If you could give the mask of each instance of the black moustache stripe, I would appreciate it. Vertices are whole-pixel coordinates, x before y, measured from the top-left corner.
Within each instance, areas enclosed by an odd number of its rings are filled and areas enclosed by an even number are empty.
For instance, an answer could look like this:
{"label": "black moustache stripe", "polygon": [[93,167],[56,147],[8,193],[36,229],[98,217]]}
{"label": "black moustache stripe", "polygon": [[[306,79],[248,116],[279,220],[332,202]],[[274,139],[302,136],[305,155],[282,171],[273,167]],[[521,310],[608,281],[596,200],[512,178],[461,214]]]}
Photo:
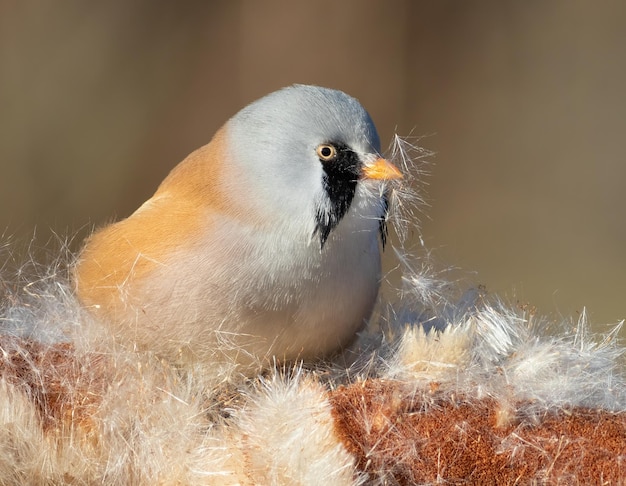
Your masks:
{"label": "black moustache stripe", "polygon": [[[337,156],[329,161],[319,160],[324,170],[322,184],[330,203],[329,207],[319,208],[315,216],[316,226],[313,234],[319,234],[320,244],[322,248],[331,233],[348,211],[353,200],[363,164],[358,155],[345,145],[338,143],[331,143],[337,150]],[[385,218],[382,217],[379,226],[379,231],[384,246],[387,233]],[[383,203],[386,216],[387,202],[386,197]]]}

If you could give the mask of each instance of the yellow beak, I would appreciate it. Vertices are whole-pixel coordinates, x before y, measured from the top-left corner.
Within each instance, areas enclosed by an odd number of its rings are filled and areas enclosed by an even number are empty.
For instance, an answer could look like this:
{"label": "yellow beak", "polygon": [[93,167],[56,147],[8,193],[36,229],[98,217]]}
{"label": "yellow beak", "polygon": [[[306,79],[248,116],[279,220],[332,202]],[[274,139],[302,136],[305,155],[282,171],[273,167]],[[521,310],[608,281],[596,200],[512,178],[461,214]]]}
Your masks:
{"label": "yellow beak", "polygon": [[383,158],[379,158],[370,164],[365,165],[362,171],[362,177],[366,179],[384,180],[401,179],[403,176],[399,169],[395,165]]}

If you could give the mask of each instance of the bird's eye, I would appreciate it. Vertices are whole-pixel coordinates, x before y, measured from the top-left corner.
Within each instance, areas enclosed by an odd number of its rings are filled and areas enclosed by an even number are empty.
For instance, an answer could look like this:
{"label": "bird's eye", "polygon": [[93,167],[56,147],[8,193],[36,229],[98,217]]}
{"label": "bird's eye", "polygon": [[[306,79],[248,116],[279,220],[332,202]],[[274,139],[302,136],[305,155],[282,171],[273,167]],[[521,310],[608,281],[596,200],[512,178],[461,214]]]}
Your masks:
{"label": "bird's eye", "polygon": [[321,161],[325,162],[334,159],[336,156],[337,152],[336,148],[332,145],[328,144],[320,144],[316,150],[317,154]]}

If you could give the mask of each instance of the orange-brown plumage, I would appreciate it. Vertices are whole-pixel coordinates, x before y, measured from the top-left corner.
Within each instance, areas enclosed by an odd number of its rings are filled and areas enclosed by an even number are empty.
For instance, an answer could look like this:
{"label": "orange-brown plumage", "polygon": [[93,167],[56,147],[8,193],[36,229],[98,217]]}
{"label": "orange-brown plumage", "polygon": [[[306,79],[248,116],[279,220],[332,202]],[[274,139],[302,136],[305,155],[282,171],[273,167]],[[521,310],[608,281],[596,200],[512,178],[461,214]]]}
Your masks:
{"label": "orange-brown plumage", "polygon": [[145,278],[159,265],[164,263],[172,252],[197,238],[197,234],[205,229],[203,222],[210,225],[210,220],[202,221],[212,211],[219,211],[225,199],[219,186],[220,168],[223,149],[223,130],[220,130],[210,143],[196,150],[172,170],[152,197],[128,218],[98,230],[87,240],[75,272],[76,288],[82,302],[100,316],[115,320],[120,314],[120,307],[126,303],[119,297],[124,295],[124,289]]}

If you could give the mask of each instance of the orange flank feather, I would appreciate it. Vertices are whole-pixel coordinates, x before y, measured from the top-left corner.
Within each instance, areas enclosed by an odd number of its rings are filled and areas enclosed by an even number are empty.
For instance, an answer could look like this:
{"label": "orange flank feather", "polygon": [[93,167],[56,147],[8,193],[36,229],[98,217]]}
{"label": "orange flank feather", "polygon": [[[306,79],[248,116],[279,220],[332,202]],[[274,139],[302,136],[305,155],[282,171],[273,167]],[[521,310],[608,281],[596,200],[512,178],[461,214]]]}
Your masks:
{"label": "orange flank feather", "polygon": [[158,267],[167,263],[168,257],[174,250],[196,240],[206,227],[202,220],[215,211],[219,212],[226,201],[219,185],[222,155],[224,149],[225,129],[221,128],[210,143],[196,150],[172,170],[153,196],[128,218],[100,229],[87,240],[76,266],[74,276],[77,294],[81,302],[99,317],[111,321],[118,321],[127,311],[129,307],[141,305],[132,300],[133,284],[141,281]]}

